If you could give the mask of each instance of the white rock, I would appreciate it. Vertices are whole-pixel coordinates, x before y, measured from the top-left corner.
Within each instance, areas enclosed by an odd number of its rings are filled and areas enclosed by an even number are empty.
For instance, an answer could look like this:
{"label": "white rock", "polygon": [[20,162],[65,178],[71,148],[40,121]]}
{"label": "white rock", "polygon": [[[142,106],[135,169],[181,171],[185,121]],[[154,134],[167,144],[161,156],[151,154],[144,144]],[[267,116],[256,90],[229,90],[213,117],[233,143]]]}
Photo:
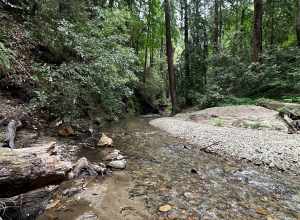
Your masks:
{"label": "white rock", "polygon": [[103,133],[102,134],[102,135],[97,145],[98,146],[102,147],[106,146],[109,147],[113,145],[113,140],[109,137]]}
{"label": "white rock", "polygon": [[105,156],[104,159],[106,161],[112,160],[116,160],[117,159],[118,160],[123,159],[125,158],[120,158],[118,157],[123,155],[121,155],[119,150],[114,150],[113,152]]}
{"label": "white rock", "polygon": [[126,159],[121,159],[123,160],[119,160],[111,161],[112,162],[108,163],[108,166],[116,169],[125,169],[127,164],[127,163]]}

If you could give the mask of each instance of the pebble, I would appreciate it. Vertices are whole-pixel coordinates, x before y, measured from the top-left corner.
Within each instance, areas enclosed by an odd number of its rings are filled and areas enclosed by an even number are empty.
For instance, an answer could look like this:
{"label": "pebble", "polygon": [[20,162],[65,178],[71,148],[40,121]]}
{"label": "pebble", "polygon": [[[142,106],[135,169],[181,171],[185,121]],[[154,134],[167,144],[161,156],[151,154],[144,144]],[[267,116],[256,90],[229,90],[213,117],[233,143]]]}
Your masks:
{"label": "pebble", "polygon": [[173,208],[171,206],[167,204],[167,205],[160,206],[159,209],[160,212],[167,212],[171,210]]}
{"label": "pebble", "polygon": [[188,199],[193,199],[197,197],[193,194],[189,192],[185,192],[184,195],[184,197]]}
{"label": "pebble", "polygon": [[105,162],[106,161],[115,160],[120,160],[125,159],[125,156],[121,155],[119,150],[114,150],[113,152],[104,157]]}

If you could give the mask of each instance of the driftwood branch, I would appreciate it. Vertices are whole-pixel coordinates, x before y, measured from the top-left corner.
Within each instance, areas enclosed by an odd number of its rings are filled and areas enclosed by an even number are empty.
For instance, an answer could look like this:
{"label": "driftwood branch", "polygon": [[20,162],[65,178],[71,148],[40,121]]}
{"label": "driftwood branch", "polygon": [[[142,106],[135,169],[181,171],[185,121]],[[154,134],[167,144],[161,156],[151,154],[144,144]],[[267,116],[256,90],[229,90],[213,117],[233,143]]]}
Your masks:
{"label": "driftwood branch", "polygon": [[0,7],[2,4],[2,7],[6,10],[11,11],[11,10],[20,12],[25,10],[24,9],[24,8],[18,6],[11,3],[10,1],[6,0],[0,0]]}
{"label": "driftwood branch", "polygon": [[287,115],[280,113],[279,116],[281,120],[285,123],[288,128],[289,133],[298,133],[299,129],[295,125],[294,121],[290,119]]}
{"label": "driftwood branch", "polygon": [[5,142],[3,146],[4,147],[10,147],[12,149],[16,148],[15,147],[15,140],[17,128],[21,127],[22,125],[21,121],[11,120],[8,124],[6,130],[6,137]]}

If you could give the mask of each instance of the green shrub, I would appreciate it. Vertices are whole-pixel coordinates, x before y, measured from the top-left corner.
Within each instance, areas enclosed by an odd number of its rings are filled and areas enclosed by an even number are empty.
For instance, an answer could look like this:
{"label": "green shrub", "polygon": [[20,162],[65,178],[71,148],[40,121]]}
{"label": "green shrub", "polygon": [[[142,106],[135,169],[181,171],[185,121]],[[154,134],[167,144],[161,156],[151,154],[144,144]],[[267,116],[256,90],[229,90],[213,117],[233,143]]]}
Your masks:
{"label": "green shrub", "polygon": [[204,94],[202,93],[195,92],[191,92],[189,95],[189,99],[192,100],[193,104],[192,102],[193,105],[197,105],[201,108],[204,108],[216,106],[219,103],[224,99],[224,96],[220,93],[221,91],[219,87],[215,85],[213,85],[209,87]]}
{"label": "green shrub", "polygon": [[219,86],[222,90],[222,94],[240,96],[261,96],[276,97],[290,93],[296,93],[300,91],[300,50],[297,48],[289,48],[287,49],[277,49],[267,50],[263,55],[261,64],[255,63],[249,64],[241,61],[240,58],[224,54],[218,55],[211,58],[209,62],[212,67],[209,70],[208,74],[210,78],[210,81]]}
{"label": "green shrub", "polygon": [[221,103],[218,104],[222,106],[235,105],[254,105],[256,104],[256,100],[251,98],[245,97],[238,97],[232,96],[229,96],[225,97]]}
{"label": "green shrub", "polygon": [[2,73],[6,70],[10,69],[11,65],[11,60],[13,60],[14,56],[13,52],[10,49],[6,48],[4,44],[0,42],[0,73]]}
{"label": "green shrub", "polygon": [[123,100],[128,100],[129,97],[133,95],[133,89],[137,82],[137,78],[134,74],[137,70],[136,62],[137,58],[134,52],[129,46],[129,37],[126,31],[129,25],[128,20],[129,13],[125,10],[99,10],[96,19],[77,22],[73,22],[65,20],[59,21],[56,29],[53,29],[56,37],[44,39],[45,36],[38,36],[50,45],[49,46],[54,48],[56,43],[61,48],[72,48],[79,58],[79,61],[72,61],[66,62],[60,65],[40,64],[35,65],[38,73],[35,78],[40,86],[36,92],[35,106],[48,109],[53,117],[69,115],[74,117],[90,108],[94,105],[100,104],[104,112],[114,118],[119,116],[125,111],[126,105]]}
{"label": "green shrub", "polygon": [[220,127],[224,127],[225,122],[223,121],[225,120],[218,118],[216,118],[212,120],[214,126]]}

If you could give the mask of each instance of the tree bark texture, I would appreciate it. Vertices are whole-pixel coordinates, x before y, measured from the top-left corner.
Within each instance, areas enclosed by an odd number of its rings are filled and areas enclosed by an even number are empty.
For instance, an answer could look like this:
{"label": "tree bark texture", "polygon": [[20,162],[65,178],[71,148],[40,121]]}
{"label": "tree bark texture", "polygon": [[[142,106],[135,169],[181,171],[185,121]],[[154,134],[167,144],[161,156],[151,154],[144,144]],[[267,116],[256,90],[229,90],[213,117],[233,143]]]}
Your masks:
{"label": "tree bark texture", "polygon": [[298,0],[298,12],[296,24],[296,28],[297,40],[297,44],[299,48],[300,46],[300,0]]}
{"label": "tree bark texture", "polygon": [[14,196],[49,185],[58,184],[63,181],[77,177],[83,169],[88,172],[89,175],[96,175],[102,172],[101,167],[95,164],[91,164],[84,158],[79,159],[75,164],[62,158],[59,154],[59,147],[55,143],[51,143],[47,146],[43,146],[39,147],[18,149],[13,150],[6,148],[0,148],[0,198],[6,198]]}
{"label": "tree bark texture", "polygon": [[262,52],[262,29],[263,11],[263,0],[254,0],[254,6],[253,31],[253,36],[252,57],[252,61],[255,62],[259,62],[260,60],[260,56]]}
{"label": "tree bark texture", "polygon": [[172,105],[172,114],[174,114],[177,112],[176,93],[176,81],[174,63],[174,56],[172,43],[171,24],[171,9],[170,0],[165,0],[165,16],[166,36],[166,50],[168,67],[169,81],[170,92]]}

